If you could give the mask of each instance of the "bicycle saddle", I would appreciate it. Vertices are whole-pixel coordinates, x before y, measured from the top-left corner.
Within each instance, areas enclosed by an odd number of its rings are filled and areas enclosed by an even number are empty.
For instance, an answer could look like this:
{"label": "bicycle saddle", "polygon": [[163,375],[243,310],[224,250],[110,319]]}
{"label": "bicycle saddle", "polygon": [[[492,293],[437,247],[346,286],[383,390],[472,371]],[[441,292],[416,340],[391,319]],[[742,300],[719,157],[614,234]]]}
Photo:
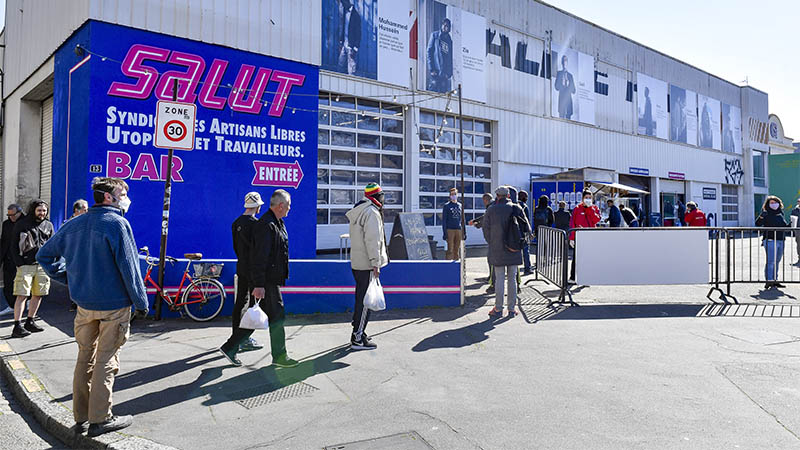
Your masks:
{"label": "bicycle saddle", "polygon": [[188,254],[184,254],[184,257],[190,260],[201,260],[203,256],[202,253],[186,253]]}

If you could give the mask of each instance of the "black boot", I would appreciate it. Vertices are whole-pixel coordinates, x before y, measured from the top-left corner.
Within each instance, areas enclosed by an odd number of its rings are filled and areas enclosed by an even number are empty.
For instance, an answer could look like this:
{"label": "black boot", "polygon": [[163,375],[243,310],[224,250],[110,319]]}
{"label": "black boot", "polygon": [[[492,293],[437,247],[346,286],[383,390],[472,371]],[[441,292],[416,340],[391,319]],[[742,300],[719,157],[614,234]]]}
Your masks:
{"label": "black boot", "polygon": [[25,337],[31,334],[30,332],[23,328],[20,324],[20,322],[16,321],[14,325],[12,333],[12,337],[19,338]]}
{"label": "black boot", "polygon": [[28,317],[26,321],[24,326],[25,330],[26,330],[32,333],[40,332],[44,331],[43,328],[42,328],[35,324],[34,319],[30,317]]}

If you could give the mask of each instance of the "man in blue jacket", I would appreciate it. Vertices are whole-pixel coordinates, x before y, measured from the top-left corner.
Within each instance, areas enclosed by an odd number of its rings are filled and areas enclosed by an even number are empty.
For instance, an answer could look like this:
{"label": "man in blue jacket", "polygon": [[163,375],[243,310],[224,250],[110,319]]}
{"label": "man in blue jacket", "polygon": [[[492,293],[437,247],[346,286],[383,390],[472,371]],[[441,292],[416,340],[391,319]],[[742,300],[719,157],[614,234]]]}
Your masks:
{"label": "man in blue jacket", "polygon": [[446,92],[451,90],[451,79],[453,75],[453,42],[450,35],[451,29],[451,23],[450,19],[446,18],[441,22],[440,30],[434,31],[429,38],[426,53],[426,64],[428,72],[427,81],[427,86],[428,90],[438,92]]}
{"label": "man in blue jacket", "polygon": [[114,416],[111,412],[114,379],[119,370],[119,349],[128,339],[132,304],[136,310],[135,317],[145,317],[149,307],[140,267],[137,248],[129,222],[123,217],[131,202],[127,194],[128,186],[121,178],[98,177],[93,180],[92,188],[95,205],[86,213],[63,224],[61,228],[38,252],[37,261],[51,278],[68,285],[71,298],[78,306],[74,327],[75,338],[79,348],[73,381],[73,413],[76,423],[74,430],[78,434],[88,430],[90,437],[128,427],[132,422],[132,416]]}

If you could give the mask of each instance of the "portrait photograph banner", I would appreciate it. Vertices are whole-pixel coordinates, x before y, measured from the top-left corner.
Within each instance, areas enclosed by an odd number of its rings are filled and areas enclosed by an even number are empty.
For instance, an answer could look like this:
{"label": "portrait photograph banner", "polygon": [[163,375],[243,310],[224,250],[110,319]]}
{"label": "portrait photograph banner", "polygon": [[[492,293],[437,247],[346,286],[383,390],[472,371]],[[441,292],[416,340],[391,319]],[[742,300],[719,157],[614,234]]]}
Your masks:
{"label": "portrait photograph banner", "polygon": [[462,84],[462,94],[464,98],[482,102],[486,102],[486,18],[459,9],[434,0],[420,0],[418,14],[421,18],[419,56],[421,75],[419,79],[419,89],[437,92],[446,92],[457,88],[458,84]]}
{"label": "portrait photograph banner", "polygon": [[684,89],[674,85],[670,85],[670,141],[680,142],[692,145],[697,145],[697,94],[692,91]]}
{"label": "portrait photograph banner", "polygon": [[638,134],[652,136],[667,140],[669,136],[668,125],[667,102],[667,83],[641,73],[637,73],[637,102]]}
{"label": "portrait photograph banner", "polygon": [[726,152],[742,154],[741,121],[741,109],[737,107],[723,103],[722,106],[722,150]]}
{"label": "portrait photograph banner", "polygon": [[698,94],[699,129],[698,144],[701,147],[721,150],[721,129],[720,125],[721,109],[721,105],[720,101],[700,94]]}
{"label": "portrait photograph banner", "polygon": [[404,87],[410,86],[409,57],[409,10],[407,2],[387,0],[322,0],[322,69],[376,80]]}
{"label": "portrait photograph banner", "polygon": [[551,55],[552,67],[557,68],[551,79],[552,89],[552,116],[594,125],[595,124],[594,57],[571,49],[566,44],[559,47],[554,46]]}

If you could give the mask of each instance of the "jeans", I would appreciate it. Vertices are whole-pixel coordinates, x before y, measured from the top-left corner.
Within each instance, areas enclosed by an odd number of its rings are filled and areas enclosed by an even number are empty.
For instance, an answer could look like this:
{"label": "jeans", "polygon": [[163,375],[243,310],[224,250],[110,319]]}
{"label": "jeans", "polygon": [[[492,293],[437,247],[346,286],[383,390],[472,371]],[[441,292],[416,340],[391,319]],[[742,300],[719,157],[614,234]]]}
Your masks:
{"label": "jeans", "polygon": [[[280,291],[279,286],[275,285],[267,285],[265,288],[265,297],[260,300],[259,304],[262,310],[267,314],[269,321],[269,329],[271,348],[271,352],[273,360],[282,357],[286,355],[285,334],[284,326],[285,318],[285,314],[284,305]],[[250,329],[238,328],[225,343],[220,347],[227,352],[238,352],[240,344],[249,338],[255,330]]]}
{"label": "jeans", "polygon": [[514,265],[510,266],[495,266],[494,269],[497,282],[495,288],[496,295],[495,306],[496,310],[502,310],[503,306],[503,299],[505,292],[504,279],[507,280],[508,300],[507,302],[509,311],[513,311],[516,305],[517,293],[517,282],[518,266]]}
{"label": "jeans", "polygon": [[776,281],[777,270],[783,256],[785,242],[782,240],[773,240],[772,239],[764,241],[764,245],[767,257],[765,269],[765,277],[767,281]]}
{"label": "jeans", "polygon": [[522,249],[523,253],[523,255],[524,271],[527,273],[531,271],[530,250],[530,246],[529,244],[525,244]]}
{"label": "jeans", "polygon": [[364,307],[364,300],[370,281],[370,275],[373,270],[357,270],[353,269],[352,271],[356,285],[355,292],[355,297],[354,310],[352,320],[352,328],[353,326],[352,338],[356,341],[360,341],[364,333],[370,317],[371,313],[369,309]]}
{"label": "jeans", "polygon": [[76,422],[102,423],[111,417],[113,382],[119,370],[119,352],[122,345],[127,341],[129,334],[131,307],[108,311],[88,310],[78,307],[74,323],[74,335],[79,348],[73,381],[73,414]]}

